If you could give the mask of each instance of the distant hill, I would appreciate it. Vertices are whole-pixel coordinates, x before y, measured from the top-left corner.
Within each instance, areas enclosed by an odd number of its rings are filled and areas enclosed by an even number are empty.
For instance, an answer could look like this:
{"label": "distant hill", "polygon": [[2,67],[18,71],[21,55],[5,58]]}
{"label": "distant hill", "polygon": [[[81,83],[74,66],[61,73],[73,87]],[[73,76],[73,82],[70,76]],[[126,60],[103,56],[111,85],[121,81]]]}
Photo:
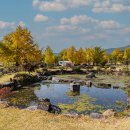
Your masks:
{"label": "distant hill", "polygon": [[[106,52],[109,54],[113,52],[116,48],[108,48],[110,49],[106,49]],[[128,46],[120,47],[116,47],[122,50],[123,52],[126,48],[130,48],[130,45],[126,45]],[[55,56],[58,56],[59,53],[54,53]]]}
{"label": "distant hill", "polygon": [[[108,52],[106,53],[110,53],[109,54],[113,52],[116,48],[110,48],[106,50]],[[130,45],[122,47],[118,48],[121,49],[123,52],[126,48],[130,48]]]}

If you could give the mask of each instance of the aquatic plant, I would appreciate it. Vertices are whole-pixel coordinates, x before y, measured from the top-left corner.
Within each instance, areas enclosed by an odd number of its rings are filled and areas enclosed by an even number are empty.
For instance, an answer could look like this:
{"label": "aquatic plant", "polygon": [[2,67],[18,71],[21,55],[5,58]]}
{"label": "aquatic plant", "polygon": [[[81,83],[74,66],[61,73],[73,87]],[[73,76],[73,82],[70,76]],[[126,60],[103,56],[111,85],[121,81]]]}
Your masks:
{"label": "aquatic plant", "polygon": [[118,100],[117,102],[116,100],[116,107],[121,108],[125,105],[123,101]]}
{"label": "aquatic plant", "polygon": [[76,92],[71,91],[67,92],[66,91],[67,96],[72,97],[79,96],[80,94],[80,92]]}
{"label": "aquatic plant", "polygon": [[17,93],[13,95],[8,98],[8,103],[11,105],[22,107],[24,107],[28,106],[31,102],[32,101],[36,101],[37,99],[36,95],[34,93],[33,89],[23,89],[17,92]]}
{"label": "aquatic plant", "polygon": [[80,114],[85,112],[89,112],[88,113],[92,111],[98,111],[102,110],[102,107],[98,105],[95,105],[94,103],[95,99],[90,97],[87,95],[81,95],[77,101],[72,104],[61,104],[57,105],[62,109],[63,112],[76,112]]}

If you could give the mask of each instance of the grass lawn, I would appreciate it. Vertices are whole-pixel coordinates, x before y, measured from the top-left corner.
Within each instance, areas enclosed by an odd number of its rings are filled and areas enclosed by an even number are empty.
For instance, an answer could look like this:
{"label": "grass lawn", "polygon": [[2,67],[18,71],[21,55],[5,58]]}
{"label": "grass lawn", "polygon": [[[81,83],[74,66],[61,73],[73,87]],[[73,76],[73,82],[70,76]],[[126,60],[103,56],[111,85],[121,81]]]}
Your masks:
{"label": "grass lawn", "polygon": [[0,84],[10,81],[10,78],[13,78],[15,74],[15,73],[11,74],[8,74],[0,77]]}
{"label": "grass lawn", "polygon": [[14,108],[2,108],[1,106],[0,111],[0,130],[118,130],[130,130],[130,118],[125,118],[119,119],[113,118],[97,120],[91,119],[88,117],[73,118],[62,116],[64,115],[55,115],[42,111],[39,110],[35,111],[21,110]]}
{"label": "grass lawn", "polygon": [[[123,118],[112,117],[114,118],[103,119],[97,120],[91,119],[88,117],[83,116],[78,118],[72,118],[61,115],[57,115],[51,114],[47,112],[38,110],[35,111],[21,110],[11,107],[7,107],[7,108],[0,104],[0,130],[130,130],[130,118],[122,117]],[[85,75],[62,75],[58,77],[75,78],[81,79],[85,78]],[[6,75],[1,77],[0,79],[0,83],[4,82],[9,81],[9,79],[13,77],[16,74],[12,74],[10,75]],[[130,114],[130,110],[128,110],[123,114]],[[96,79],[99,79],[105,78],[107,77],[102,76],[101,76]],[[112,77],[108,77],[106,78],[110,80],[114,78]],[[125,83],[127,79],[125,79]]]}

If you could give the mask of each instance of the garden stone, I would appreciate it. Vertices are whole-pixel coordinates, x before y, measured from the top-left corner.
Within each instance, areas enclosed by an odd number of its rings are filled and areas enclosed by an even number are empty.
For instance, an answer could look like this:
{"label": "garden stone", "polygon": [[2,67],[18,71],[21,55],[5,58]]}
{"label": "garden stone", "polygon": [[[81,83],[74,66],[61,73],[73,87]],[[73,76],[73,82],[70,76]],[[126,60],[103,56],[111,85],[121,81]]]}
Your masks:
{"label": "garden stone", "polygon": [[100,119],[104,117],[103,114],[97,113],[91,113],[90,116],[91,118],[96,119]]}
{"label": "garden stone", "polygon": [[103,113],[104,118],[105,117],[112,117],[116,114],[115,113],[112,109],[109,109],[107,110]]}
{"label": "garden stone", "polygon": [[51,104],[49,99],[43,99],[39,101],[38,106],[37,108],[45,111],[49,111]]}
{"label": "garden stone", "polygon": [[52,76],[48,76],[47,79],[48,80],[52,80]]}
{"label": "garden stone", "polygon": [[62,115],[72,118],[76,118],[80,116],[76,113],[63,113]]}
{"label": "garden stone", "polygon": [[55,77],[53,77],[52,80],[54,83],[59,83],[60,79]]}
{"label": "garden stone", "polygon": [[37,110],[38,107],[36,106],[30,106],[25,109],[26,110]]}
{"label": "garden stone", "polygon": [[130,84],[129,83],[127,87],[130,88]]}
{"label": "garden stone", "polygon": [[85,77],[88,78],[96,78],[95,73],[92,72],[90,73]]}
{"label": "garden stone", "polygon": [[50,110],[48,111],[52,112],[51,111],[55,113],[56,114],[60,114],[61,113],[61,109],[57,106],[51,104],[50,106]]}
{"label": "garden stone", "polygon": [[5,108],[9,106],[7,102],[5,101],[0,101],[0,108]]}

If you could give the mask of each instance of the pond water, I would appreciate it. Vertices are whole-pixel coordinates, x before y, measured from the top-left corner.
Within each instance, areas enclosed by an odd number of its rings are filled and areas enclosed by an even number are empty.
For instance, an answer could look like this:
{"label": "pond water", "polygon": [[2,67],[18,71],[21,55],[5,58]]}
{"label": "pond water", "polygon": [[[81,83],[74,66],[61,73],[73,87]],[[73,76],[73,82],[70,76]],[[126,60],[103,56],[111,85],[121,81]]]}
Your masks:
{"label": "pond water", "polygon": [[[117,111],[121,111],[124,110],[127,104],[127,94],[121,89],[115,89],[111,88],[109,89],[101,88],[97,88],[93,86],[92,87],[82,86],[80,87],[80,91],[75,93],[76,92],[72,92],[72,86],[71,86],[68,84],[41,84],[33,87],[22,90],[20,90],[16,95],[18,96],[13,95],[13,100],[11,97],[10,100],[16,103],[16,101],[14,101],[14,98],[18,98],[16,99],[19,100],[19,103],[23,102],[24,98],[26,100],[27,98],[28,102],[27,101],[26,105],[35,104],[37,99],[49,98],[50,99],[52,104],[56,105],[61,104],[72,104],[78,100],[81,95],[87,95],[95,99],[96,100],[92,103],[98,105],[99,105],[106,109],[113,109]],[[32,96],[29,96],[30,95]]]}

